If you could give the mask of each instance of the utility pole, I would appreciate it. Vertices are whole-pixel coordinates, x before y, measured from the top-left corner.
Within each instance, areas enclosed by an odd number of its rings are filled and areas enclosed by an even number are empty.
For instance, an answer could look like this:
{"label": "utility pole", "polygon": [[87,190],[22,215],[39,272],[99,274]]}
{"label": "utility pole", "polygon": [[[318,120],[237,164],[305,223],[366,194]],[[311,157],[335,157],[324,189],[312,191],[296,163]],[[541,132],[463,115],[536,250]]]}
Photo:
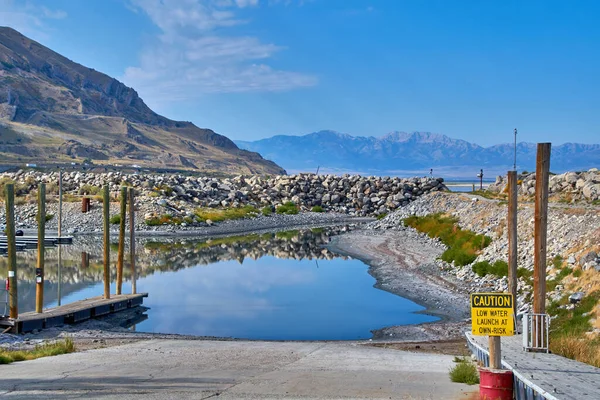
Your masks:
{"label": "utility pole", "polygon": [[116,294],[119,295],[121,294],[123,275],[124,250],[125,244],[125,231],[126,217],[127,189],[126,185],[121,187],[120,208],[120,221],[118,253],[117,272]]}
{"label": "utility pole", "polygon": [[[537,143],[536,173],[535,207],[534,230],[534,287],[533,314],[545,314],[546,282],[547,230],[548,191],[551,150],[551,143]],[[541,346],[541,336],[545,329],[543,325],[543,319],[539,318],[540,323],[534,326],[535,338]]]}
{"label": "utility pole", "polygon": [[513,313],[516,317],[517,301],[517,271],[518,267],[517,262],[517,172],[516,171],[508,171],[507,175],[508,179],[508,214],[507,218],[508,236],[508,288],[513,297]]}
{"label": "utility pole", "polygon": [[43,182],[38,185],[38,213],[37,217],[38,221],[37,265],[36,270],[36,313],[42,313],[43,309],[44,283],[44,274],[45,252],[44,241],[45,243],[45,228],[46,218],[45,205],[46,201],[45,196],[46,187]]}
{"label": "utility pole", "polygon": [[515,127],[514,132],[514,165],[513,170],[516,171],[517,171],[517,130]]}
{"label": "utility pole", "polygon": [[103,188],[103,212],[104,242],[104,298],[109,300],[110,296],[110,268],[109,270],[110,262],[110,242],[109,211],[110,207],[109,186],[105,185]]}
{"label": "utility pole", "polygon": [[18,303],[17,280],[16,246],[14,212],[14,184],[6,184],[6,226],[8,261],[9,298],[9,317],[15,320],[18,316]]}
{"label": "utility pole", "polygon": [[134,196],[134,188],[130,186],[129,191],[129,213],[130,235],[130,260],[132,275],[132,294],[136,294],[136,280],[135,257],[135,218],[134,211],[135,213]]}

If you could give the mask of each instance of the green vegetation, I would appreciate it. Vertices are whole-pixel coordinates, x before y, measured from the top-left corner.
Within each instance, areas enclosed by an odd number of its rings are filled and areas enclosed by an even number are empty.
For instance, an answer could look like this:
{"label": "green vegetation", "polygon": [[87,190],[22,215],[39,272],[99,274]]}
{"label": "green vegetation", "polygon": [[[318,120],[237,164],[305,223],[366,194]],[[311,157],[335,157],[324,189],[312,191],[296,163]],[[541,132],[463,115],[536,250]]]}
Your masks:
{"label": "green vegetation", "polygon": [[576,305],[574,309],[570,310],[563,308],[568,302],[568,295],[566,295],[560,300],[556,302],[552,302],[548,308],[547,312],[554,317],[550,329],[550,350],[554,353],[589,364],[600,367],[600,338],[590,339],[585,333],[592,329],[592,312],[598,304],[600,300],[600,290],[596,290],[583,298],[580,303]]}
{"label": "green vegetation", "polygon": [[485,190],[474,190],[476,191],[471,191],[470,194],[477,195],[484,198],[495,200],[495,199],[499,199],[506,200],[507,196],[506,194],[497,193]]}
{"label": "green vegetation", "polygon": [[480,276],[482,277],[488,274],[491,274],[500,277],[508,276],[508,265],[506,261],[500,260],[495,261],[492,265],[487,259],[486,261],[478,262],[472,265],[472,270]]}
{"label": "green vegetation", "polygon": [[450,378],[452,382],[460,383],[464,383],[470,385],[479,384],[479,375],[476,366],[467,358],[461,358],[455,357],[453,361],[457,364],[449,371]]}
{"label": "green vegetation", "polygon": [[75,346],[73,340],[67,337],[61,342],[38,345],[37,344],[33,350],[0,350],[0,364],[7,364],[20,361],[37,359],[38,358],[70,353],[75,351]]}
{"label": "green vegetation", "polygon": [[573,269],[565,266],[564,268],[558,267],[558,271],[556,275],[551,279],[547,279],[547,281],[546,285],[547,291],[554,291],[557,285],[562,283],[563,279],[572,274],[573,273]]}
{"label": "green vegetation", "polygon": [[121,220],[121,218],[119,214],[111,216],[109,222],[114,225],[119,224],[120,224]]}
{"label": "green vegetation", "polygon": [[280,206],[275,211],[279,214],[290,214],[288,215],[294,214],[298,214],[298,209],[294,202],[286,202],[286,203]]}
{"label": "green vegetation", "polygon": [[218,208],[199,208],[195,210],[195,214],[199,219],[204,221],[208,219],[214,222],[218,222],[228,220],[232,220],[250,217],[254,217],[258,215],[259,211],[255,207],[248,205],[236,208],[216,209]]}
{"label": "green vegetation", "polygon": [[378,220],[380,220],[384,218],[389,214],[386,213],[382,213],[376,216],[377,221]]}
{"label": "green vegetation", "polygon": [[272,214],[273,212],[272,207],[270,206],[266,206],[261,209],[262,216],[268,216]]}
{"label": "green vegetation", "polygon": [[49,213],[45,215],[45,222],[47,222],[53,219],[54,215],[55,214]]}
{"label": "green vegetation", "polygon": [[449,248],[442,254],[441,259],[449,263],[453,262],[457,266],[462,266],[470,264],[475,260],[480,250],[488,246],[491,242],[491,238],[484,235],[478,235],[471,231],[461,229],[457,224],[457,219],[452,217],[447,217],[440,214],[431,214],[423,217],[412,216],[403,220],[404,224],[414,228],[421,232],[427,233],[431,238],[438,238]]}
{"label": "green vegetation", "polygon": [[[145,220],[146,225],[150,226],[169,225],[181,225],[184,221],[184,219],[180,217],[176,217],[169,214],[165,214],[163,215],[150,218]],[[118,222],[120,224],[120,218]]]}
{"label": "green vegetation", "polygon": [[274,236],[281,239],[290,240],[298,236],[299,232],[298,230],[292,230],[288,231],[277,232]]}
{"label": "green vegetation", "polygon": [[325,211],[322,206],[316,205],[318,206],[313,206],[311,209],[312,212],[321,213]]}
{"label": "green vegetation", "polygon": [[101,187],[96,186],[92,186],[87,184],[80,187],[79,192],[80,195],[97,195],[101,194]]}

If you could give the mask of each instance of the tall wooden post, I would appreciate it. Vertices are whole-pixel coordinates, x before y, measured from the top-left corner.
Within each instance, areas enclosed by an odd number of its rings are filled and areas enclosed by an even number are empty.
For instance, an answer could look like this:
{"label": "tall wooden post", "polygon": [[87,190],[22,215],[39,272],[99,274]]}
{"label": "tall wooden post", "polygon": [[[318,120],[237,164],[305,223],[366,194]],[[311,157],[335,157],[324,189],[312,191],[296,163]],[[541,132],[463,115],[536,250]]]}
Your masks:
{"label": "tall wooden post", "polygon": [[135,217],[134,188],[130,186],[129,191],[129,214],[130,236],[130,260],[132,276],[132,294],[136,294],[136,279],[135,256]]}
{"label": "tall wooden post", "polygon": [[38,186],[38,211],[37,215],[38,223],[38,235],[37,256],[36,279],[36,313],[42,313],[43,309],[44,285],[45,248],[44,244],[45,238],[45,230],[46,218],[45,205],[46,201],[45,197],[45,183],[40,183]]}
{"label": "tall wooden post", "polygon": [[110,268],[109,270],[110,262],[110,236],[109,215],[110,207],[109,186],[105,185],[103,188],[103,210],[104,244],[104,298],[109,300],[110,296]]}
{"label": "tall wooden post", "polygon": [[14,183],[6,184],[5,200],[6,198],[6,226],[7,244],[8,266],[9,292],[9,317],[15,319],[18,317],[18,302],[17,279],[16,248],[14,212]]}
{"label": "tall wooden post", "polygon": [[58,219],[58,237],[62,237],[62,210],[63,184],[63,180],[62,178],[63,172],[61,168],[59,171],[59,198]]}
{"label": "tall wooden post", "polygon": [[125,238],[126,211],[127,195],[127,186],[121,187],[120,208],[120,219],[119,242],[118,252],[117,273],[116,294],[120,295],[122,290],[123,270],[125,240]]}
{"label": "tall wooden post", "polygon": [[490,363],[489,368],[496,369],[501,369],[501,340],[500,336],[489,336],[489,361]]}
{"label": "tall wooden post", "polygon": [[513,297],[513,312],[516,316],[517,302],[517,271],[518,267],[517,262],[517,175],[516,171],[508,171],[508,213],[507,217],[508,237],[508,288]]}
{"label": "tall wooden post", "polygon": [[551,143],[538,143],[537,148],[536,173],[535,208],[534,231],[534,290],[533,313],[545,314],[546,280],[547,235],[548,190],[551,149]]}
{"label": "tall wooden post", "polygon": [[[533,313],[538,314],[545,314],[546,286],[547,232],[547,221],[549,182],[549,175],[551,151],[551,143],[538,143],[537,148],[536,173],[535,212],[534,227],[534,284]],[[540,321],[533,326],[535,339],[540,346],[543,345],[542,337],[545,331],[544,318],[537,318],[533,321]]]}

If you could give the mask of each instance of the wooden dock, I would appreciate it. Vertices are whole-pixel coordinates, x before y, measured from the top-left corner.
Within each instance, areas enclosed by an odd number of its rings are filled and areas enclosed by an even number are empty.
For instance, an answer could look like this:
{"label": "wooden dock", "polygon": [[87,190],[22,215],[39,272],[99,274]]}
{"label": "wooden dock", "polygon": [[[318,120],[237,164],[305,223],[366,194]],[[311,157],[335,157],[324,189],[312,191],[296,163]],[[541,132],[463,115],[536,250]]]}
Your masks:
{"label": "wooden dock", "polygon": [[[504,368],[513,371],[515,378],[515,399],[520,400],[575,400],[596,399],[600,398],[600,368],[562,357],[554,354],[527,352],[522,349],[522,334],[513,336],[502,337],[502,364]],[[469,332],[466,334],[470,349],[485,366],[489,365],[488,336],[474,336]]]}
{"label": "wooden dock", "polygon": [[16,319],[12,319],[5,317],[0,317],[0,327],[4,328],[11,328],[12,333],[20,333],[29,332],[36,329],[41,329],[84,321],[88,319],[101,316],[136,307],[143,304],[143,298],[148,297],[148,293],[141,293],[139,294],[111,295],[111,299],[106,299],[102,296],[92,298],[74,302],[69,304],[45,310],[41,313],[31,312],[23,313]]}

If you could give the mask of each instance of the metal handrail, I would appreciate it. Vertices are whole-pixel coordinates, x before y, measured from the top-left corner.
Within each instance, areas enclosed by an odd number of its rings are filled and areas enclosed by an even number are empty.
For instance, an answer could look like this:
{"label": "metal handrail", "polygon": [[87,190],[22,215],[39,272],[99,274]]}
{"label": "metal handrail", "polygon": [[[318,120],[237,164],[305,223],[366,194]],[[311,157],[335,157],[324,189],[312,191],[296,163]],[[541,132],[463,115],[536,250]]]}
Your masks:
{"label": "metal handrail", "polygon": [[549,334],[550,318],[548,314],[526,313],[523,316],[523,348],[527,351],[540,351],[538,350],[549,352]]}

